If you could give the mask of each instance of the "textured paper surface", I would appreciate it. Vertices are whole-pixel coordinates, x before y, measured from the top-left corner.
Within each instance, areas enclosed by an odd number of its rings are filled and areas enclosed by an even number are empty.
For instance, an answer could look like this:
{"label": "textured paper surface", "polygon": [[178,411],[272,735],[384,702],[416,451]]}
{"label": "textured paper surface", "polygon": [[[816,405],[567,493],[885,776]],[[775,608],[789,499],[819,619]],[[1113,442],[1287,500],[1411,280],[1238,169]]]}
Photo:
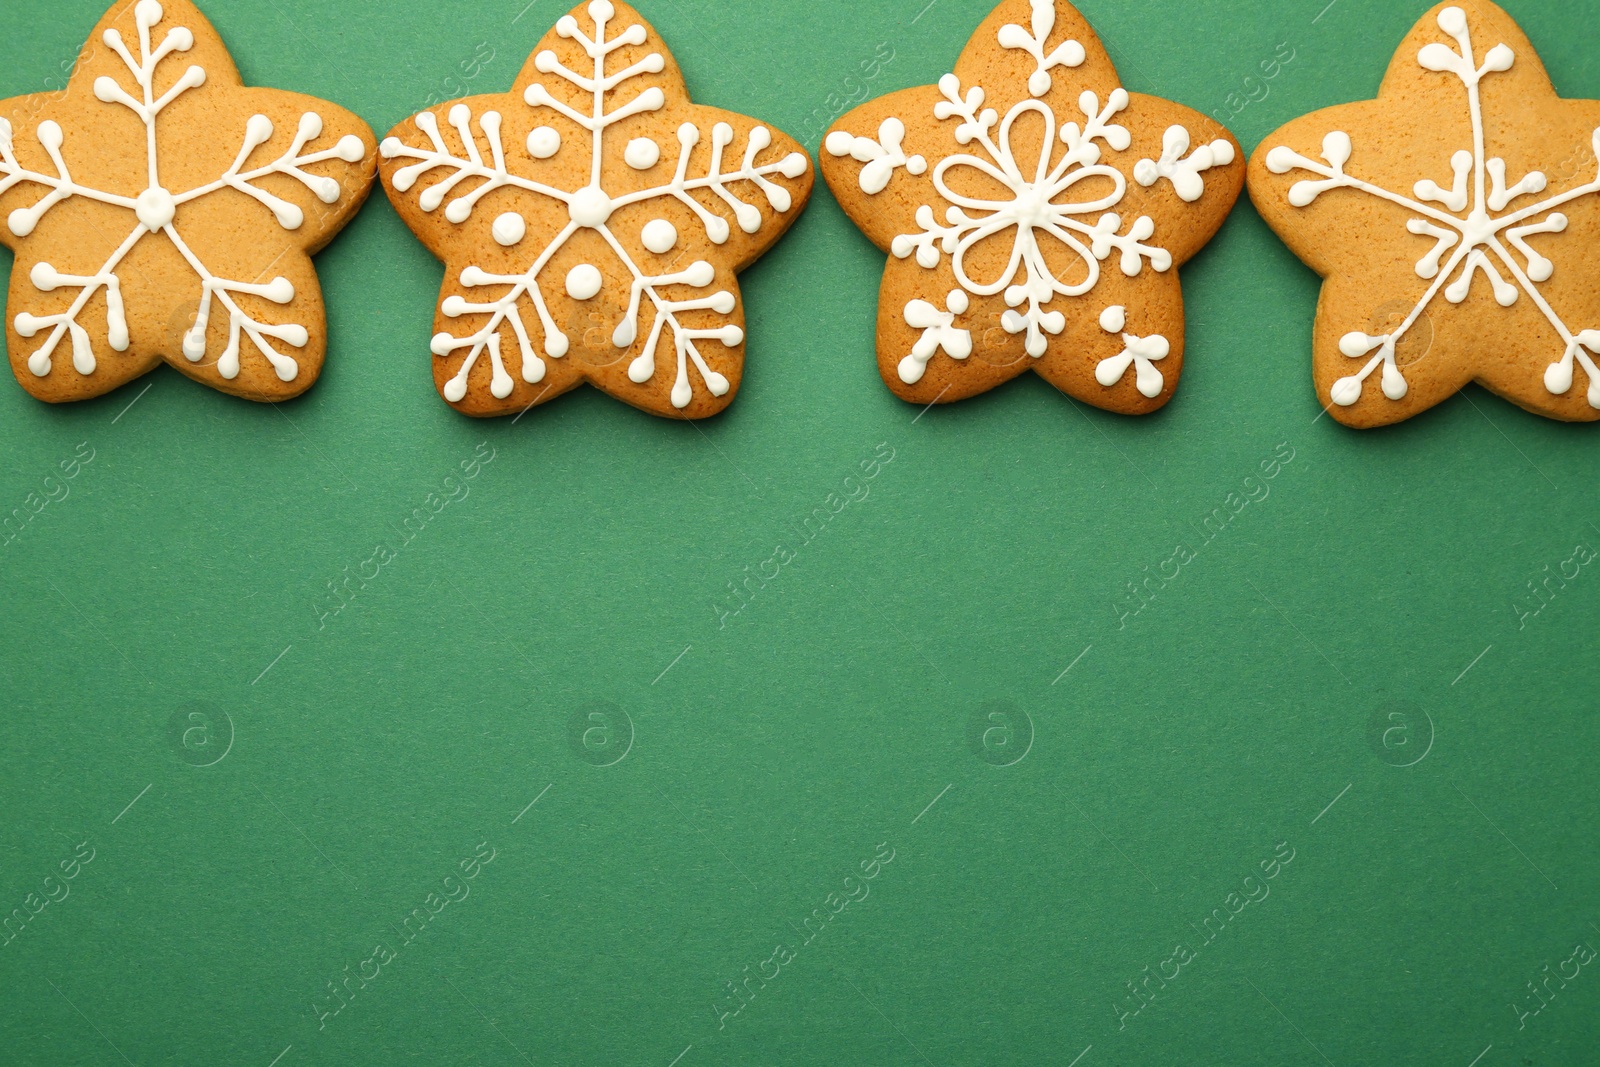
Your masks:
{"label": "textured paper surface", "polygon": [[[1033,376],[923,417],[883,389],[872,352],[881,256],[821,192],[787,239],[743,277],[751,330],[741,402],[705,426],[671,425],[582,389],[513,423],[468,421],[437,400],[427,346],[442,269],[378,197],[317,262],[329,306],[330,356],[316,390],[276,409],[230,399],[164,370],[102,399],[58,410],[0,388],[0,510],[32,516],[0,551],[0,914],[27,918],[0,956],[0,1060],[10,1063],[609,1064],[1135,1064],[1587,1063],[1600,1039],[1600,980],[1576,946],[1600,947],[1594,667],[1600,567],[1570,562],[1600,545],[1595,434],[1527,415],[1475,388],[1397,429],[1358,435],[1317,416],[1307,356],[1318,283],[1244,204],[1185,271],[1189,356],[1181,392],[1164,412],[1134,421],[1078,408]],[[1257,95],[1228,124],[1245,146],[1314,107],[1369,97],[1422,5],[1090,0],[1083,5],[1133,88],[1213,112]],[[677,55],[696,99],[767,119],[815,147],[837,101],[935,81],[988,9],[962,0],[781,4],[657,0],[645,12]],[[502,90],[561,9],[550,4],[417,5],[216,0],[206,7],[248,81],[333,99],[381,130],[439,98]],[[16,0],[0,9],[0,93],[58,86],[101,6]],[[1600,97],[1589,33],[1600,4],[1513,3],[1563,96]],[[863,87],[860,64],[882,47],[894,57]],[[1165,574],[1141,611],[1125,585]]]}

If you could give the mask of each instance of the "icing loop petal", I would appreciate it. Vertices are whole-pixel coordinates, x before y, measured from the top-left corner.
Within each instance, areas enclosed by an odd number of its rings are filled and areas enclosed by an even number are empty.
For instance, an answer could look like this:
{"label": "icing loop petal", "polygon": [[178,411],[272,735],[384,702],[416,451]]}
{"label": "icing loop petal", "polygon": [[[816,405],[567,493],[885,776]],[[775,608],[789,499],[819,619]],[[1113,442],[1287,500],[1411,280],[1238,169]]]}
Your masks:
{"label": "icing loop petal", "polygon": [[[894,95],[845,116],[825,139],[824,167],[846,211],[899,261],[885,278],[911,287],[903,314],[880,318],[879,361],[886,383],[904,399],[926,404],[946,383],[967,396],[1007,379],[1034,361],[1033,369],[1073,396],[1120,412],[1147,413],[1171,395],[1180,355],[1171,325],[1126,338],[1120,371],[1083,362],[1083,336],[1069,325],[1088,310],[1078,301],[1107,286],[1145,301],[1176,286],[1157,278],[1194,251],[1196,230],[1209,232],[1237,197],[1242,181],[1238,145],[1199,114],[1119,88],[1109,58],[1067,0],[1002,0],[1001,7],[970,42],[957,68],[926,89]],[[945,293],[952,277],[973,319],[1001,328],[968,326]],[[932,114],[909,115],[898,108],[913,100]],[[1165,132],[1158,155],[1145,145],[1149,136]],[[945,340],[961,328],[969,331],[953,349]],[[1115,388],[1131,369],[1133,388]],[[900,318],[917,332],[908,342]],[[948,357],[941,374],[927,370]],[[1170,304],[1157,313],[1170,324]]]}
{"label": "icing loop petal", "polygon": [[[1129,95],[1120,88],[1111,93],[1103,109],[1092,91],[1080,95],[1079,106],[1086,119],[1083,128],[1072,122],[1062,128],[1060,140],[1069,149],[1051,166],[1058,131],[1054,112],[1037,100],[1021,100],[1000,120],[993,111],[978,112],[985,94],[976,87],[963,96],[953,74],[939,82],[944,99],[934,106],[936,119],[960,118],[956,140],[979,147],[983,154],[954,154],[940,161],[933,171],[934,188],[950,205],[946,227],[937,226],[931,209],[919,209],[916,217],[924,232],[895,238],[893,253],[903,259],[915,253],[919,264],[930,269],[938,265],[938,248],[951,255],[956,279],[974,296],[992,296],[1008,288],[1021,270],[1027,280],[1007,301],[1014,308],[1027,304],[1026,311],[1009,313],[1002,323],[1011,333],[1027,333],[1026,351],[1037,359],[1047,350],[1047,338],[1064,330],[1064,318],[1044,307],[1055,295],[1078,296],[1090,291],[1099,280],[1099,261],[1119,250],[1122,272],[1135,277],[1146,262],[1157,271],[1169,270],[1173,258],[1164,248],[1144,243],[1155,234],[1153,220],[1137,218],[1127,234],[1119,234],[1120,216],[1107,211],[1122,201],[1128,182],[1120,170],[1097,164],[1101,154],[1096,138],[1115,150],[1125,150],[1132,142],[1127,130],[1108,121],[1128,106]],[[978,243],[1009,230],[1014,231],[1012,253],[997,279],[976,282],[966,273],[965,256]],[[1232,144],[1218,141],[1226,152],[1205,145],[1186,162],[1175,157],[1187,148],[1187,133],[1182,131],[1183,144],[1167,167],[1184,182],[1199,181],[1197,171],[1233,161]],[[1046,125],[1039,159],[1025,171],[1015,155],[1011,137],[1020,117],[1036,112]],[[1087,274],[1084,281],[1068,286],[1040,251],[1035,231],[1046,232],[1075,253]],[[1009,200],[984,199],[959,193],[948,184],[952,170],[969,169],[1012,193]],[[1113,191],[1097,199],[1077,202],[1061,199],[1074,185],[1088,178],[1109,179]],[[1099,222],[1090,226],[1074,216],[1100,214]],[[998,138],[989,136],[998,125]]]}

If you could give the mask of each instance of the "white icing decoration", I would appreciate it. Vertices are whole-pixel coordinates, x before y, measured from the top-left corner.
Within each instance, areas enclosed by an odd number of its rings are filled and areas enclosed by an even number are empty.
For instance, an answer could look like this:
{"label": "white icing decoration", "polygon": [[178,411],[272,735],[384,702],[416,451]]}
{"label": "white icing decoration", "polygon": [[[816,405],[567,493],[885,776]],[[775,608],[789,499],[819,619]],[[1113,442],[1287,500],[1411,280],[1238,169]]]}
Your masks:
{"label": "white icing decoration", "polygon": [[527,141],[527,147],[530,155],[538,159],[547,159],[553,156],[559,151],[561,144],[561,139],[558,131],[548,126],[540,126],[530,131]]}
{"label": "white icing decoration", "polygon": [[1108,333],[1121,335],[1124,348],[1118,355],[1101,361],[1096,367],[1096,379],[1103,387],[1111,388],[1121,381],[1130,365],[1135,367],[1135,386],[1145,398],[1153,399],[1159,396],[1164,386],[1164,376],[1154,363],[1170,355],[1170,344],[1164,337],[1157,335],[1143,337],[1123,332],[1127,322],[1126,308],[1114,304],[1103,311],[1099,320],[1101,328]]}
{"label": "white icing decoration", "polygon": [[641,242],[651,253],[664,254],[674,248],[678,241],[678,232],[673,224],[663,219],[655,219],[645,225],[641,233]]}
{"label": "white icing decoration", "polygon": [[68,275],[40,262],[29,275],[37,291],[78,287],[79,295],[64,313],[40,316],[24,312],[15,317],[18,334],[29,339],[48,329],[50,334],[26,362],[31,373],[42,378],[53,371],[53,354],[64,336],[71,339],[74,370],[85,376],[97,368],[91,340],[77,318],[96,292],[106,293],[108,345],[116,352],[125,352],[131,343],[117,268],[146,234],[164,233],[201,281],[198,319],[181,342],[185,357],[192,361],[202,360],[213,299],[229,314],[229,342],[217,361],[218,374],[231,380],[240,374],[240,340],[246,334],[285,383],[298,377],[298,361],[275,350],[270,339],[301,349],[310,341],[306,328],[296,324],[277,325],[256,320],[233,299],[242,293],[286,305],[296,297],[293,286],[283,277],[264,284],[217,278],[183,240],[175,224],[179,208],[227,188],[243,193],[265,206],[284,230],[297,230],[304,222],[303,210],[254,184],[268,175],[286,175],[301,183],[324,204],[335,204],[343,193],[339,181],[310,173],[303,168],[334,159],[355,163],[365,156],[365,146],[358,136],[346,136],[329,149],[302,154],[308,143],[321,136],[324,121],[314,113],[303,114],[293,143],[276,161],[247,171],[243,169],[253,152],[274,135],[272,121],[258,114],[248,120],[236,161],[217,180],[176,195],[161,185],[156,130],[159,115],[180,96],[207,83],[205,69],[191,64],[160,96],[155,95],[156,69],[170,54],[192,50],[195,40],[189,28],[174,27],[155,43],[150,32],[165,16],[157,0],[139,0],[134,9],[140,58],[136,60],[117,28],[107,29],[101,39],[122,61],[133,78],[134,92],[109,75],[96,78],[92,89],[98,101],[126,108],[139,118],[145,129],[147,175],[144,189],[132,198],[74,183],[62,152],[65,136],[60,124],[46,119],[35,132],[56,173],[52,176],[22,168],[15,156],[12,124],[0,117],[0,196],[24,181],[46,187],[50,192],[31,207],[14,210],[6,221],[13,235],[26,238],[56,205],[75,196],[131,210],[137,225],[93,275]]}
{"label": "white icing decoration", "polygon": [[[771,177],[799,178],[810,165],[802,151],[759,166],[754,160],[774,142],[765,126],[751,129],[741,165],[725,171],[723,154],[736,138],[732,126],[719,122],[711,127],[709,160],[703,177],[687,176],[693,150],[705,135],[692,122],[677,130],[678,154],[674,176],[662,184],[612,197],[601,185],[608,129],[636,115],[659,111],[667,105],[663,90],[652,85],[613,107],[612,94],[633,79],[665,70],[665,58],[654,51],[625,69],[609,72],[606,59],[620,47],[645,45],[649,37],[638,22],[607,38],[607,23],[617,12],[609,0],[592,0],[585,9],[595,28],[591,38],[570,14],[557,21],[556,33],[579,44],[593,64],[591,75],[567,69],[553,52],[544,49],[534,57],[534,67],[593,95],[593,107],[586,114],[559,101],[540,82],[529,85],[522,98],[532,108],[553,110],[591,134],[591,168],[587,185],[570,192],[527,179],[508,170],[499,138],[500,115],[487,111],[476,120],[491,153],[485,160],[465,104],[454,105],[448,117],[463,144],[464,157],[446,144],[431,113],[423,112],[413,121],[432,144],[423,150],[389,137],[380,148],[385,158],[416,160],[393,175],[393,188],[406,193],[426,174],[442,168],[448,175],[422,192],[418,204],[427,212],[443,206],[447,221],[465,224],[479,200],[491,190],[510,187],[564,204],[570,220],[521,275],[494,275],[472,265],[461,271],[461,286],[502,290],[484,303],[452,295],[440,305],[443,316],[488,315],[483,327],[464,337],[442,332],[434,337],[431,350],[441,359],[467,349],[462,367],[444,390],[452,404],[465,397],[469,372],[486,350],[493,369],[492,394],[503,399],[513,386],[500,357],[500,327],[508,323],[520,348],[522,380],[533,385],[545,378],[546,366],[530,339],[519,305],[525,296],[540,320],[545,358],[564,358],[571,343],[549,314],[539,274],[581,228],[599,233],[631,280],[629,309],[611,337],[615,348],[631,349],[639,337],[639,313],[647,298],[655,314],[643,348],[629,365],[629,379],[641,385],[653,379],[660,336],[670,326],[678,370],[668,397],[681,410],[694,399],[687,368],[692,363],[711,396],[726,396],[731,386],[726,376],[708,367],[696,343],[713,339],[730,348],[743,343],[743,330],[731,324],[713,329],[690,329],[677,316],[684,311],[707,310],[729,316],[736,308],[736,297],[724,289],[681,301],[661,292],[668,285],[710,291],[716,282],[716,269],[702,260],[675,274],[647,275],[617,239],[609,224],[615,210],[634,204],[671,199],[690,209],[712,243],[725,244],[733,234],[724,209],[746,234],[758,232],[763,213],[729,188],[746,182],[779,214],[791,210],[794,196]],[[624,161],[637,169],[645,153],[637,138],[623,149]],[[706,190],[719,202],[715,212],[690,193]],[[457,197],[455,189],[472,178],[483,181]]]}
{"label": "white icing decoration", "polygon": [[495,219],[491,227],[492,238],[500,245],[508,247],[518,244],[526,234],[526,221],[519,213],[513,211],[503,213]]}
{"label": "white icing decoration", "polygon": [[141,224],[153,233],[163,229],[175,218],[177,203],[170,191],[160,188],[150,188],[140,195],[135,201],[135,214]]}
{"label": "white icing decoration", "polygon": [[[923,233],[895,237],[891,252],[901,259],[912,257],[925,269],[935,269],[947,254],[958,285],[970,296],[1003,295],[1008,308],[1000,323],[1010,334],[1026,334],[1025,351],[1036,359],[1048,351],[1049,337],[1065,330],[1065,315],[1045,308],[1057,296],[1081,297],[1099,281],[1101,262],[1118,251],[1120,268],[1127,276],[1137,276],[1146,263],[1159,272],[1171,269],[1172,254],[1147,240],[1154,236],[1154,221],[1141,215],[1121,234],[1122,218],[1111,210],[1125,197],[1127,178],[1115,168],[1100,163],[1104,146],[1119,153],[1131,147],[1131,134],[1110,120],[1129,105],[1129,95],[1118,87],[1102,106],[1096,94],[1087,90],[1077,99],[1085,123],[1069,122],[1058,129],[1054,112],[1039,100],[1023,100],[1002,119],[994,109],[984,109],[985,90],[971,86],[963,96],[958,78],[951,73],[938,83],[942,98],[933,109],[937,120],[961,119],[954,133],[959,144],[980,146],[984,155],[955,154],[938,161],[931,176],[937,194],[951,205],[941,226],[932,206],[922,204],[914,216]],[[965,256],[976,244],[1007,231],[1014,231],[1009,262],[997,277],[979,282],[968,275]],[[1011,146],[1013,124],[1030,111],[1043,119],[1046,137],[1038,161],[1025,172]],[[957,193],[945,180],[954,168],[968,168],[1009,190],[1010,200],[983,200]],[[1069,248],[1083,267],[1084,279],[1068,284],[1051,268],[1038,244],[1039,232]],[[861,139],[836,131],[828,151],[881,161],[894,158],[884,146],[884,157],[855,151]],[[1094,177],[1095,198],[1082,201],[1063,200],[1076,185]],[[879,130],[898,149],[899,120]],[[1057,136],[1067,149],[1059,159],[1051,160]],[[881,190],[887,179],[880,183],[881,171],[869,181]]]}
{"label": "white icing decoration", "polygon": [[[1474,56],[1466,15],[1460,7],[1447,7],[1437,17],[1438,26],[1457,42],[1457,50],[1436,41],[1421,48],[1416,59],[1425,70],[1452,74],[1465,86],[1473,134],[1472,150],[1458,150],[1451,158],[1452,181],[1448,189],[1427,178],[1414,184],[1414,199],[1348,175],[1344,168],[1354,150],[1349,135],[1335,130],[1324,138],[1320,163],[1281,145],[1268,154],[1267,167],[1277,175],[1303,169],[1323,179],[1298,181],[1288,192],[1289,204],[1303,209],[1328,189],[1347,188],[1397,204],[1420,216],[1407,222],[1407,231],[1436,241],[1415,265],[1419,278],[1433,281],[1406,319],[1390,334],[1346,333],[1339,343],[1346,357],[1369,360],[1358,373],[1337,380],[1329,393],[1334,405],[1351,406],[1361,398],[1365,381],[1381,366],[1381,392],[1392,401],[1403,400],[1410,388],[1395,359],[1396,345],[1439,294],[1454,304],[1466,300],[1476,274],[1485,276],[1497,303],[1508,308],[1526,293],[1566,343],[1561,359],[1547,368],[1543,381],[1550,394],[1561,395],[1572,389],[1575,362],[1582,365],[1589,381],[1587,403],[1600,410],[1600,370],[1591,354],[1600,353],[1600,330],[1572,330],[1562,321],[1537,287],[1555,273],[1552,261],[1528,245],[1528,236],[1564,232],[1569,220],[1556,208],[1600,190],[1600,174],[1596,180],[1501,215],[1515,199],[1544,192],[1548,179],[1536,170],[1508,187],[1505,160],[1487,155],[1479,85],[1489,75],[1511,69],[1516,56],[1504,43],[1491,48],[1480,66]],[[1593,133],[1593,148],[1600,157],[1600,131]]]}
{"label": "white icing decoration", "polygon": [[1156,161],[1142,159],[1135,165],[1134,178],[1142,187],[1153,187],[1162,177],[1169,180],[1179,198],[1186,202],[1198,201],[1203,194],[1205,185],[1200,173],[1214,167],[1230,165],[1236,157],[1232,142],[1220,139],[1199,147],[1185,158],[1191,144],[1190,134],[1184,126],[1174,124],[1164,133],[1162,158]]}
{"label": "white icing decoration", "polygon": [[945,312],[925,300],[915,299],[907,304],[903,314],[908,325],[923,330],[911,353],[898,364],[898,375],[905,384],[915,384],[923,378],[928,362],[941,348],[953,359],[963,360],[969,357],[973,349],[972,335],[968,330],[954,327],[956,316],[966,313],[970,305],[969,296],[960,289],[948,293]]}
{"label": "white icing decoration", "polygon": [[1055,67],[1076,68],[1086,60],[1086,51],[1080,43],[1071,39],[1065,40],[1052,52],[1046,53],[1048,38],[1055,25],[1056,17],[1054,0],[1031,0],[1031,31],[1015,24],[1006,24],[998,32],[998,41],[1003,48],[1026,51],[1035,61],[1037,67],[1028,80],[1029,90],[1034,97],[1043,97],[1051,90],[1053,80],[1049,70]]}
{"label": "white icing decoration", "polygon": [[636,170],[647,170],[658,164],[661,154],[659,144],[648,138],[635,138],[628,143],[624,152],[624,159],[628,166]]}
{"label": "white icing decoration", "polygon": [[575,300],[586,301],[595,297],[603,287],[603,278],[599,270],[591,264],[584,263],[574,267],[568,273],[565,285],[567,293]]}
{"label": "white icing decoration", "polygon": [[898,118],[888,117],[881,123],[877,140],[863,136],[857,137],[843,131],[834,131],[825,140],[825,149],[835,157],[850,156],[865,164],[857,180],[863,191],[871,195],[881,192],[888,184],[896,168],[904,166],[909,174],[918,177],[927,171],[927,160],[921,155],[905,156],[902,144],[906,132],[904,124]]}
{"label": "white icing decoration", "polygon": [[[914,217],[922,232],[895,236],[891,253],[931,271],[947,262],[965,298],[1002,296],[1008,308],[999,321],[1006,332],[1025,335],[1024,350],[1036,360],[1048,352],[1051,338],[1065,331],[1066,315],[1050,307],[1058,297],[1080,297],[1092,291],[1100,280],[1103,262],[1115,255],[1122,274],[1136,277],[1148,266],[1159,273],[1172,269],[1173,255],[1155,241],[1155,222],[1146,215],[1125,222],[1119,211],[1132,180],[1148,188],[1166,177],[1180,201],[1194,202],[1204,193],[1204,171],[1236,162],[1232,142],[1219,140],[1190,151],[1190,132],[1178,125],[1167,130],[1161,159],[1112,166],[1105,156],[1130,150],[1133,135],[1114,118],[1129,108],[1131,96],[1122,88],[1113,89],[1104,100],[1088,89],[1076,95],[1078,120],[1061,122],[1054,106],[1038,99],[1023,99],[1004,114],[984,105],[989,93],[981,86],[963,86],[955,74],[942,77],[933,113],[938,121],[956,120],[954,138],[972,150],[931,161],[905,151],[906,125],[898,116],[884,119],[874,138],[836,129],[825,140],[826,152],[863,163],[857,182],[870,197],[884,192],[901,166],[914,179],[931,169],[932,192],[907,189],[895,195],[920,198]],[[1088,57],[1079,42],[1068,40],[1048,51],[1048,39],[1057,24],[1052,0],[1033,0],[1031,30],[1009,23],[998,32],[1002,47],[1025,51],[1036,61],[1028,89],[1035,98],[1051,93],[1054,67],[1079,67]],[[968,253],[979,244],[1008,240],[1011,253],[995,277],[973,278],[967,268]],[[1036,159],[1018,159],[1011,133],[1021,120],[1031,125],[1042,120],[1044,138]],[[1137,339],[1135,356],[1149,362],[1162,357],[1156,338]],[[962,194],[957,189],[999,185],[1010,195],[995,200]],[[901,380],[911,385],[923,378],[925,369],[910,358],[900,365]],[[1145,384],[1160,373],[1152,367],[1141,372]],[[1066,263],[1053,267],[1046,249]],[[949,180],[963,171],[965,180]]]}

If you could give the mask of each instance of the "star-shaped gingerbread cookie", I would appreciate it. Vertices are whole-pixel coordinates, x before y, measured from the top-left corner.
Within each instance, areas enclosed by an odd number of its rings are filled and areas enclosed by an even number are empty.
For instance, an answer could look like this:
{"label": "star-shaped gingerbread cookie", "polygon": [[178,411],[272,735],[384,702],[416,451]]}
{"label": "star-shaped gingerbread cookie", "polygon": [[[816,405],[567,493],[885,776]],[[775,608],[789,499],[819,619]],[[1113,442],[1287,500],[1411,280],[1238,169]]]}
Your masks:
{"label": "star-shaped gingerbread cookie", "polygon": [[1401,43],[1375,100],[1329,108],[1294,120],[1265,139],[1249,165],[1250,195],[1262,215],[1295,253],[1324,278],[1314,331],[1313,366],[1317,396],[1334,418],[1351,427],[1370,428],[1402,421],[1441,402],[1473,380],[1531,412],[1566,421],[1600,420],[1600,274],[1589,251],[1600,237],[1600,102],[1559,99],[1532,45],[1507,13],[1486,0],[1459,0],[1433,8]]}
{"label": "star-shaped gingerbread cookie", "polygon": [[915,404],[960,401],[1032,369],[1068,395],[1111,411],[1142,415],[1166,405],[1178,384],[1184,356],[1184,316],[1177,268],[1201,249],[1221,225],[1243,188],[1243,156],[1231,134],[1201,113],[1163,99],[1126,92],[1091,26],[1066,0],[1004,0],[978,28],[954,68],[935,85],[904,90],[866,103],[839,119],[824,141],[823,175],[847,214],[889,257],[880,292],[876,353],[882,377],[896,395]]}
{"label": "star-shaped gingerbread cookie", "polygon": [[560,19],[532,55],[508,94],[472,97],[425,111],[397,127],[381,145],[385,186],[401,217],[447,267],[432,344],[435,383],[445,400],[465,415],[492,416],[521,412],[587,382],[645,412],[693,420],[723,411],[737,393],[744,357],[743,311],[735,275],[771,247],[803,211],[813,184],[809,158],[793,139],[743,116],[692,103],[679,69],[648,23],[624,2],[591,0]]}
{"label": "star-shaped gingerbread cookie", "polygon": [[0,100],[0,241],[17,253],[10,288],[6,341],[13,372],[26,390],[43,401],[64,402],[99,396],[165,363],[221,391],[256,401],[286,400],[309,389],[320,373],[326,350],[325,310],[310,255],[330,242],[364,202],[376,175],[376,141],[367,125],[346,110],[296,93],[246,87],[216,31],[188,0],[140,0],[115,4],[96,28],[65,90]]}

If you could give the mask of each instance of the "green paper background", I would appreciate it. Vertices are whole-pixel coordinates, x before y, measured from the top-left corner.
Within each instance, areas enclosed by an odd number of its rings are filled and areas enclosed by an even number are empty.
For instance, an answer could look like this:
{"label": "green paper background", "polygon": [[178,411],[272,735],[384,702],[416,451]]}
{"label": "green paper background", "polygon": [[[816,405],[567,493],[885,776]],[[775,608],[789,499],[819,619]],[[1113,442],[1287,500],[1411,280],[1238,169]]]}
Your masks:
{"label": "green paper background", "polygon": [[[733,410],[699,427],[658,420],[585,389],[511,422],[459,418],[433,392],[427,346],[441,271],[379,195],[318,262],[330,309],[330,358],[319,386],[293,404],[252,406],[163,371],[98,401],[54,409],[0,387],[0,512],[20,506],[84,442],[95,458],[1,555],[0,915],[19,907],[87,840],[95,857],[0,955],[0,1064],[12,1064],[953,1065],[1595,1064],[1600,1061],[1600,975],[1585,969],[1521,1027],[1514,1005],[1600,931],[1595,649],[1600,567],[1588,568],[1522,629],[1512,603],[1583,544],[1600,549],[1597,430],[1528,416],[1475,387],[1401,428],[1359,435],[1321,417],[1310,384],[1309,338],[1318,285],[1245,203],[1185,274],[1190,354],[1178,399],[1157,416],[1134,421],[1079,407],[1034,377],[921,417],[881,386],[872,352],[880,255],[820,188],[807,215],[746,277],[750,360]],[[1393,49],[1425,6],[1368,0],[1083,0],[1129,86],[1211,111],[1262,90],[1229,124],[1246,146],[1308,109],[1372,96]],[[380,133],[436,97],[503,90],[562,7],[549,0],[424,5],[350,0],[212,0],[206,6],[249,83],[299,89],[355,109]],[[808,120],[881,43],[894,50],[871,95],[936,80],[989,8],[970,0],[652,0],[645,4],[700,100],[763,118],[818,145]],[[102,10],[97,0],[10,0],[0,8],[0,96],[54,87]],[[1600,97],[1593,29],[1600,2],[1512,4],[1564,96]],[[495,459],[345,610],[319,629],[315,605],[481,444]],[[738,615],[721,627],[714,605],[882,445],[895,459]],[[483,841],[496,857],[409,945],[395,931]],[[1122,629],[1113,603],[1183,542],[1199,557]],[[1201,924],[1285,841],[1294,858],[1212,943]],[[1295,459],[1208,545],[1197,530],[1283,444]],[[320,1028],[313,1003],[383,944],[398,956]],[[895,856],[808,945],[803,924],[882,846]],[[720,1029],[713,1006],[782,944],[795,958]],[[1197,955],[1120,1029],[1118,1005],[1181,944]],[[1244,82],[1283,43],[1295,56],[1271,80]],[[456,79],[483,45],[495,55],[467,86]]]}

